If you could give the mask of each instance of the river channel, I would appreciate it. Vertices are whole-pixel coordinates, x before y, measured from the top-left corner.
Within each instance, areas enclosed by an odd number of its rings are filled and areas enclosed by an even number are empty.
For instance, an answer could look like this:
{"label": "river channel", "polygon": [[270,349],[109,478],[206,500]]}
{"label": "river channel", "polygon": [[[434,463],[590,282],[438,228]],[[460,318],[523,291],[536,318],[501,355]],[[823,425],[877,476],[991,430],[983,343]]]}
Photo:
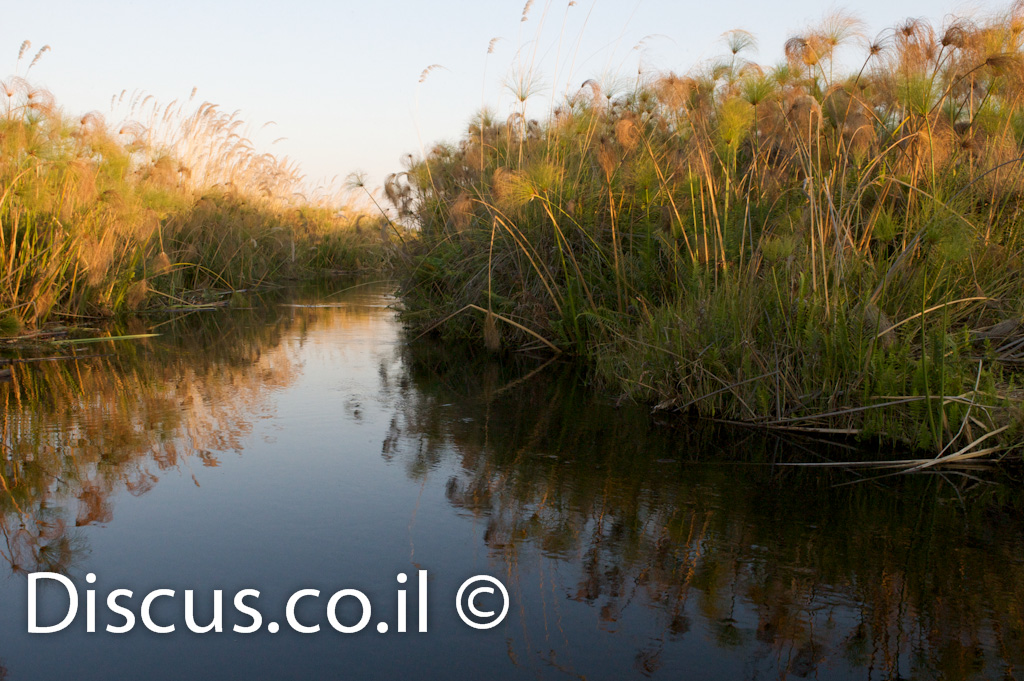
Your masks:
{"label": "river channel", "polygon": [[[796,436],[784,438],[652,414],[593,388],[579,368],[542,356],[496,357],[411,336],[402,328],[388,284],[235,299],[231,307],[137,320],[122,332],[160,335],[125,341],[59,345],[49,352],[4,351],[23,360],[0,386],[3,487],[0,491],[0,679],[786,679],[1020,679],[1024,674],[1024,494],[1010,472],[984,469],[886,476],[878,472],[787,465],[865,456],[865,452]],[[28,633],[29,574],[61,574],[73,585],[79,613],[59,632]],[[475,629],[460,619],[455,600],[461,584],[478,575],[491,576],[507,589],[508,612],[493,628]],[[69,612],[73,593],[53,578],[37,581],[36,626],[54,626]],[[215,621],[215,590],[222,591],[222,632],[193,633],[185,616],[186,590],[194,591],[194,619],[200,626]],[[362,631],[342,634],[331,625],[329,600],[343,588],[364,593],[372,610],[351,595],[335,601],[336,620],[348,628],[370,613]],[[254,623],[232,601],[245,588],[261,592],[247,602],[261,612],[262,626],[250,634],[233,630]],[[118,588],[133,592],[119,601],[137,620],[126,634],[106,631],[127,622],[106,600]],[[175,591],[152,602],[150,620],[175,631],[157,634],[142,623],[142,600],[157,588]],[[498,590],[476,594],[476,610],[498,613],[503,601]],[[294,620],[317,633],[300,633],[285,620],[290,597],[314,589],[294,604]],[[95,632],[89,632],[87,592],[95,592]]]}

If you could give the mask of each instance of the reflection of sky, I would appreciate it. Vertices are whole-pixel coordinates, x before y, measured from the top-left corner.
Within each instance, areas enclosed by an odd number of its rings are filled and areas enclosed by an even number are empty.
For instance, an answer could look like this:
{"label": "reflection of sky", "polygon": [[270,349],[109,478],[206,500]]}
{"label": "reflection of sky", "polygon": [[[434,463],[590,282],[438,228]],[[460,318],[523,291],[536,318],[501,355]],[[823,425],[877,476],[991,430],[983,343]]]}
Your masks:
{"label": "reflection of sky", "polygon": [[[456,450],[448,447],[428,475],[411,480],[403,458],[388,462],[381,455],[381,443],[409,395],[398,386],[408,379],[399,351],[399,326],[378,298],[371,309],[356,296],[357,312],[322,310],[334,323],[296,324],[278,347],[262,355],[272,365],[282,353],[291,356],[292,381],[271,391],[269,417],[257,419],[238,452],[217,452],[220,466],[206,469],[193,457],[160,475],[160,482],[141,497],[115,493],[111,521],[78,529],[90,549],[71,573],[80,591],[80,615],[68,629],[55,635],[27,635],[24,575],[0,579],[0,658],[14,678],[277,679],[351,678],[356,679],[563,678],[561,670],[606,671],[613,679],[634,677],[636,648],[657,644],[665,629],[641,595],[615,625],[595,625],[595,607],[566,598],[580,578],[578,565],[544,560],[526,546],[514,573],[482,542],[487,520],[456,512],[445,498],[446,481],[463,473]],[[320,588],[319,611],[307,600],[299,619],[321,624],[321,633],[303,637],[284,628],[277,634],[236,635],[229,630],[237,619],[230,598],[243,587],[259,589],[264,622],[281,621],[287,595],[302,588]],[[503,579],[515,599],[507,623],[489,632],[473,631],[454,618],[453,598],[461,580],[483,572]],[[106,623],[121,623],[104,608],[105,595],[117,587],[135,591],[127,606],[138,615],[142,595],[158,587],[177,590],[176,599],[158,602],[153,618],[162,624],[174,623],[178,631],[162,636],[147,632],[138,618],[133,632],[120,636],[103,632]],[[671,644],[662,662],[670,670],[686,669],[700,659],[703,679],[732,679],[740,677],[745,661],[710,645],[711,633],[703,632]],[[410,574],[409,603],[415,604],[415,571],[422,566],[431,574],[429,633],[378,635],[371,624],[396,621],[396,574]],[[330,594],[342,588],[357,588],[368,594],[375,607],[370,626],[360,634],[343,636],[329,629],[322,610]],[[182,614],[185,589],[195,589],[199,624],[209,621],[211,590],[224,589],[225,633],[194,635],[185,630]],[[84,633],[84,574],[97,574],[98,634]],[[411,456],[420,437],[413,433],[398,447]],[[749,613],[744,615],[746,629],[753,627]],[[414,604],[408,621],[417,622]]]}
{"label": "reflection of sky", "polygon": [[[506,648],[501,634],[481,635],[454,623],[449,602],[462,578],[492,569],[486,552],[479,549],[473,528],[454,520],[444,496],[445,475],[438,475],[427,491],[410,482],[403,467],[382,462],[380,447],[394,408],[390,393],[382,388],[381,370],[399,374],[396,345],[399,329],[390,310],[379,309],[306,333],[296,329],[280,348],[295,355],[298,374],[286,388],[272,393],[273,417],[257,421],[239,453],[218,452],[219,468],[202,468],[195,458],[161,475],[160,483],[143,496],[116,495],[110,524],[79,528],[91,549],[72,574],[82,595],[80,617],[67,631],[52,635],[26,635],[24,575],[0,579],[0,659],[15,678],[278,679],[351,678],[445,678],[451,657],[435,654],[442,637],[453,651],[471,647],[483,652],[473,664],[476,678],[485,678],[489,660],[503,660]],[[304,638],[284,630],[278,635],[239,636],[230,632],[231,594],[243,588],[258,588],[265,622],[283,621],[284,601],[291,592],[303,588],[320,588],[324,607],[330,594],[341,588],[361,588],[379,607],[371,620],[395,622],[396,575],[403,571],[414,577],[417,562],[434,573],[430,627],[437,635],[378,636],[371,625],[363,634],[343,637],[330,629],[320,610],[302,616],[321,621],[322,633]],[[178,590],[175,606],[158,610],[155,619],[176,623],[176,633],[160,637],[145,631],[140,621],[130,635],[84,634],[84,574],[98,574],[99,632],[109,620],[103,598],[114,587],[134,590],[130,606],[137,614],[143,594],[158,587]],[[185,630],[181,614],[184,589],[196,589],[201,622],[207,618],[211,590],[225,589],[226,633],[195,636]]]}
{"label": "reflection of sky", "polygon": [[[218,103],[228,112],[238,109],[255,127],[272,120],[278,124],[256,136],[269,149],[299,160],[311,181],[366,169],[373,184],[400,167],[400,156],[418,151],[417,124],[425,147],[438,139],[455,139],[484,100],[507,116],[511,97],[500,85],[515,63],[538,63],[543,83],[561,92],[592,77],[634,77],[638,58],[650,67],[684,71],[697,61],[720,54],[719,34],[736,27],[752,31],[761,39],[759,62],[773,64],[781,58],[781,45],[789,34],[822,17],[821,0],[793,0],[783,3],[747,0],[603,2],[581,0],[567,10],[567,0],[534,2],[527,22],[521,23],[522,0],[463,0],[435,3],[400,0],[385,3],[242,0],[156,2],[51,0],[5,3],[0,30],[0,74],[11,72],[21,40],[31,39],[34,50],[48,43],[53,48],[32,71],[33,80],[49,87],[72,114],[109,110],[111,95],[140,88],[165,104],[199,87],[198,99]],[[865,0],[846,4],[868,22],[870,35],[910,15],[936,19],[957,8],[1003,8],[1009,4],[980,0],[970,5],[952,0]],[[434,71],[421,86],[416,83],[422,70],[435,62],[449,69]],[[502,36],[490,58],[485,55],[490,38]],[[269,143],[281,136],[289,138],[272,147]]]}

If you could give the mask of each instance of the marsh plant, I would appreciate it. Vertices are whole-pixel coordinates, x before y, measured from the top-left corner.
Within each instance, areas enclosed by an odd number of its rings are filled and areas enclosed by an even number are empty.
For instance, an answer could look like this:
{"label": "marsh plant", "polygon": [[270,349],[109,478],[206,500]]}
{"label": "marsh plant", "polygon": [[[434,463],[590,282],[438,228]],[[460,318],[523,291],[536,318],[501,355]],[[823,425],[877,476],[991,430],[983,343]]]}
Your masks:
{"label": "marsh plant", "polygon": [[542,348],[545,343],[587,359],[617,391],[661,407],[765,426],[872,436],[957,457],[1000,453],[1020,429],[1017,369],[1024,358],[1024,303],[1021,146],[1024,134],[1024,3],[1019,2],[995,17],[906,20],[869,40],[855,16],[839,11],[788,40],[776,66],[753,62],[756,37],[741,30],[723,36],[723,56],[682,73],[648,72],[613,92],[594,79],[561,101],[541,120],[530,120],[516,104],[507,119],[485,109],[473,117],[461,141],[438,144],[388,181],[393,204],[423,232],[404,288],[411,322],[512,350]]}
{"label": "marsh plant", "polygon": [[[40,325],[58,313],[69,319],[109,315],[158,303],[179,304],[194,291],[212,288],[231,290],[319,270],[352,270],[380,264],[379,234],[356,205],[343,206],[321,190],[305,196],[305,181],[294,162],[255,149],[238,114],[226,114],[209,102],[160,103],[142,94],[116,98],[111,107],[125,116],[115,125],[97,111],[73,119],[58,107],[52,94],[27,80],[28,69],[0,82],[0,321],[3,333]],[[21,49],[19,62],[30,54],[27,40]],[[33,64],[48,48],[38,51]]]}

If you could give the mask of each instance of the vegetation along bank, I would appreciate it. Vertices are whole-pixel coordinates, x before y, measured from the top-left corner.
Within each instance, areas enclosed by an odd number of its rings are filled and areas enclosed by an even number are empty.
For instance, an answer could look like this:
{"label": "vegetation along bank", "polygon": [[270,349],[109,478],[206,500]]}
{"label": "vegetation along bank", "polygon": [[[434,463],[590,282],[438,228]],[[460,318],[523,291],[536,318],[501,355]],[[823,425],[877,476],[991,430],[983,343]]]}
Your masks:
{"label": "vegetation along bank", "polygon": [[[210,102],[185,101],[162,104],[143,94],[121,95],[111,105],[126,112],[124,120],[112,125],[97,111],[73,119],[58,107],[53,94],[17,74],[0,83],[0,335],[17,335],[50,323],[76,324],[146,308],[191,305],[219,300],[221,294],[326,271],[356,271],[380,266],[389,254],[382,244],[380,225],[352,205],[340,207],[333,196],[305,196],[299,167],[287,159],[256,151],[238,114],[227,114]],[[28,62],[30,46],[26,40],[19,55],[19,63]]]}
{"label": "vegetation along bank", "polygon": [[[749,60],[755,37],[740,30],[725,35],[725,55],[685,73],[649,73],[613,90],[591,79],[539,121],[526,118],[532,74],[516,79],[517,107],[505,119],[481,110],[460,141],[439,144],[386,182],[390,201],[420,232],[402,288],[410,324],[451,337],[478,339],[493,349],[557,351],[582,357],[612,389],[662,408],[762,426],[867,437],[955,457],[1004,456],[1021,440],[1020,364],[1024,357],[1024,167],[1024,6],[984,20],[906,21],[867,41],[856,18],[840,11],[788,41],[780,64],[769,68]],[[839,51],[859,55],[853,69],[837,62]]]}

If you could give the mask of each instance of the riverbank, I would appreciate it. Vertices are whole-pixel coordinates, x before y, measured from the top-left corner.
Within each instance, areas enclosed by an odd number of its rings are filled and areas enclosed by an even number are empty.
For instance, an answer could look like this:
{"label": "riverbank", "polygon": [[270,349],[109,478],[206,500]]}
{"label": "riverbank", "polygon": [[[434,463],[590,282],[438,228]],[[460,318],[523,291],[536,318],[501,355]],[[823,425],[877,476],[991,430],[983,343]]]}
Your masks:
{"label": "riverbank", "polygon": [[52,93],[14,76],[0,86],[0,336],[25,334],[54,321],[69,326],[156,307],[210,304],[237,290],[333,272],[366,271],[381,268],[390,255],[377,220],[354,206],[301,194],[303,177],[292,161],[254,150],[237,115],[224,113],[210,102],[160,105],[148,97],[130,104],[135,117],[111,126],[97,111],[72,120],[57,105]]}
{"label": "riverbank", "polygon": [[593,80],[540,121],[526,119],[523,106],[503,120],[481,111],[457,143],[441,143],[388,182],[387,194],[420,230],[402,291],[409,324],[453,338],[474,339],[495,350],[557,350],[592,365],[609,390],[663,409],[755,425],[870,438],[943,455],[1000,457],[1019,445],[1022,425],[1019,365],[1024,358],[1024,182],[1021,165],[1024,14],[1017,9],[981,22],[953,18],[941,25],[915,19],[893,27],[864,49],[857,69],[848,72],[832,62],[838,49],[854,44],[862,26],[841,12],[788,41],[782,65],[770,69],[748,60],[755,38],[739,30],[725,36],[725,55],[684,74],[652,73],[624,91],[607,92]]}

